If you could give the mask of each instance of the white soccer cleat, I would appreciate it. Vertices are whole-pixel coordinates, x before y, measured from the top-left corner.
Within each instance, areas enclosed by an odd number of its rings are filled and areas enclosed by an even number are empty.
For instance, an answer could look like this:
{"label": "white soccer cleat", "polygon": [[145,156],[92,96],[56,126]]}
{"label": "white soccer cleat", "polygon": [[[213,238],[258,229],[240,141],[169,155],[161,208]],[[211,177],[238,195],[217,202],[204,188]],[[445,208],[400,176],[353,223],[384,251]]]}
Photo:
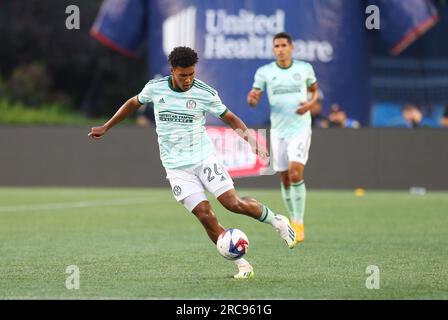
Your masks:
{"label": "white soccer cleat", "polygon": [[249,264],[242,267],[239,267],[239,271],[235,276],[234,274],[233,278],[238,279],[249,279],[254,277],[254,272],[252,266]]}
{"label": "white soccer cleat", "polygon": [[282,238],[286,243],[289,248],[292,249],[296,244],[296,233],[289,223],[289,219],[282,215],[277,214],[274,218],[272,222],[272,223],[274,227],[279,233]]}

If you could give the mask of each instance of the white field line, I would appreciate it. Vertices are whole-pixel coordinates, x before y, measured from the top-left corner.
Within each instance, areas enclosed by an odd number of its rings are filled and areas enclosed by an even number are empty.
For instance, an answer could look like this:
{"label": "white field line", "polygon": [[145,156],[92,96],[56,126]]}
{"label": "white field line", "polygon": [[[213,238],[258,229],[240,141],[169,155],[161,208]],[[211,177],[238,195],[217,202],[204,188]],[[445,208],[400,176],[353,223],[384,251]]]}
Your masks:
{"label": "white field line", "polygon": [[[63,296],[65,297],[49,296],[2,296],[0,300],[205,300],[205,301],[209,300],[213,301],[214,300],[235,300],[230,298],[215,298],[193,297],[188,297],[190,298],[182,297],[112,297],[90,296],[75,296],[71,297]],[[304,298],[298,297],[300,298],[257,298],[249,299],[243,298],[246,300],[255,300],[257,301],[264,300],[268,302],[270,300],[307,300]],[[314,300],[331,300],[334,298],[317,298]]]}
{"label": "white field line", "polygon": [[35,211],[48,210],[59,209],[82,208],[96,207],[109,206],[123,206],[144,203],[150,203],[155,201],[148,196],[147,198],[137,198],[115,199],[111,200],[89,201],[85,201],[62,203],[52,203],[34,204],[14,206],[4,206],[0,207],[0,212]]}
{"label": "white field line", "polygon": [[150,297],[144,298],[124,297],[110,297],[88,296],[84,296],[86,297],[80,296],[68,297],[36,296],[5,296],[0,298],[0,300],[169,300],[182,299],[180,298],[168,298]]}

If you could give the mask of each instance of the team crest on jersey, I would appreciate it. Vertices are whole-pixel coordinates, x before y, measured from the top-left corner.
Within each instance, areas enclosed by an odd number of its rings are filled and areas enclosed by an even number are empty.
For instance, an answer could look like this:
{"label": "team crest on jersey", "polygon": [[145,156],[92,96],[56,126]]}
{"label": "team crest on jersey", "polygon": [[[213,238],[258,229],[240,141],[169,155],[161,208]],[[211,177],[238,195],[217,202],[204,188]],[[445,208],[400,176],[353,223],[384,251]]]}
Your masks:
{"label": "team crest on jersey", "polygon": [[188,100],[186,103],[186,108],[190,110],[195,109],[196,107],[196,102],[193,100]]}
{"label": "team crest on jersey", "polygon": [[182,192],[181,187],[176,185],[176,186],[173,187],[173,193],[175,196],[179,196]]}
{"label": "team crest on jersey", "polygon": [[301,77],[299,73],[295,73],[294,75],[293,73],[293,79],[299,81],[301,80]]}

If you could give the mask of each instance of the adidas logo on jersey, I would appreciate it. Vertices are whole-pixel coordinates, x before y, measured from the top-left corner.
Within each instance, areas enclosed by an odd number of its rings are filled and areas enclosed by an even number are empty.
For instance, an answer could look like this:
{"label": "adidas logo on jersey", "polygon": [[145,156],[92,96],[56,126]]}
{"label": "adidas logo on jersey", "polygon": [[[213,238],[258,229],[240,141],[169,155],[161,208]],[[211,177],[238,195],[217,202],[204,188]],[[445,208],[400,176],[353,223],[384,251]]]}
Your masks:
{"label": "adidas logo on jersey", "polygon": [[164,97],[163,99],[162,97],[159,101],[159,103],[165,103]]}

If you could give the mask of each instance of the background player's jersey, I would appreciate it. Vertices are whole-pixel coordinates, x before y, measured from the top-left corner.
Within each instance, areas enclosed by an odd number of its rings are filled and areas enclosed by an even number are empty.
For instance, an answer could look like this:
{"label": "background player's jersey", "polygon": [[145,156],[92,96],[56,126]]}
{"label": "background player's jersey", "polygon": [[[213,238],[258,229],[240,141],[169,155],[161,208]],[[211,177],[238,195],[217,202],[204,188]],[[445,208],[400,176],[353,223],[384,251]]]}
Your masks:
{"label": "background player's jersey", "polygon": [[176,168],[188,166],[200,163],[214,153],[214,148],[212,143],[205,130],[205,115],[207,111],[218,117],[223,116],[227,110],[226,106],[222,102],[215,90],[196,78],[192,87],[187,91],[183,92],[172,87],[171,77],[166,77],[156,80],[152,80],[148,82],[138,97],[139,102],[143,104],[153,101],[154,105],[154,112],[161,160],[164,168]]}
{"label": "background player's jersey", "polygon": [[289,68],[280,68],[275,61],[259,68],[255,74],[253,87],[267,92],[269,102],[271,111],[270,110],[271,129],[275,129],[276,136],[286,138],[303,131],[310,130],[311,126],[311,119],[310,112],[300,115],[295,113],[300,103],[307,101],[307,88],[314,84],[316,80],[315,74],[313,68],[309,63],[301,61],[294,60]]}

